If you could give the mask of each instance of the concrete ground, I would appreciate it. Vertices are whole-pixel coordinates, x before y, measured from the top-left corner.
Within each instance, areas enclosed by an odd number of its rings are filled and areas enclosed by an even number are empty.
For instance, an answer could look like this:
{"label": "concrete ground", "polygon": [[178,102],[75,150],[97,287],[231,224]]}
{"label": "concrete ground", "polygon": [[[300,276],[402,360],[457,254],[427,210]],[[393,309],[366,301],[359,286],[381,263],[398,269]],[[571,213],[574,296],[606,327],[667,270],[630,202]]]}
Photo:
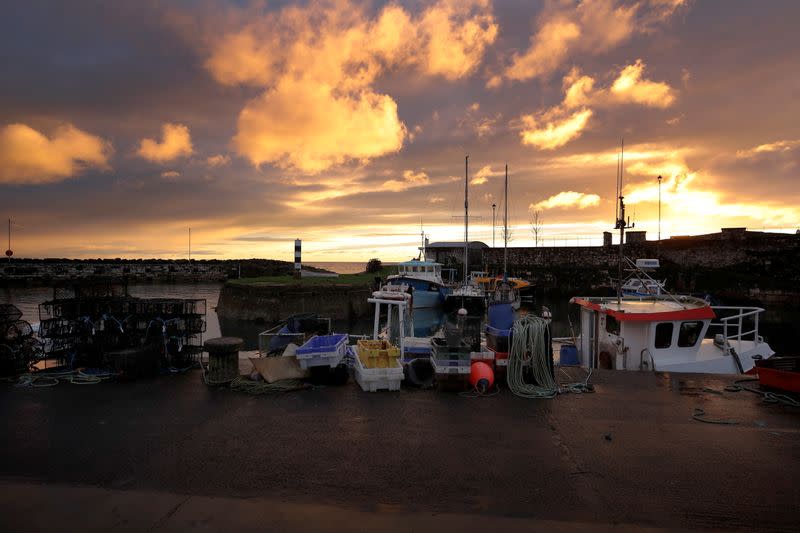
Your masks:
{"label": "concrete ground", "polygon": [[[764,403],[752,392],[714,393],[734,378],[602,371],[593,376],[596,392],[541,401],[519,399],[506,390],[491,398],[469,398],[431,391],[407,390],[397,393],[363,393],[355,384],[261,397],[203,386],[199,370],[183,375],[131,382],[83,386],[64,384],[43,390],[0,386],[0,531],[72,530],[95,531],[114,529],[135,531],[208,530],[329,531],[529,530],[533,527],[577,531],[653,528],[678,529],[694,528],[797,531],[800,519],[800,409]],[[736,425],[705,424],[692,419],[693,409],[700,406],[713,419],[736,419]]]}

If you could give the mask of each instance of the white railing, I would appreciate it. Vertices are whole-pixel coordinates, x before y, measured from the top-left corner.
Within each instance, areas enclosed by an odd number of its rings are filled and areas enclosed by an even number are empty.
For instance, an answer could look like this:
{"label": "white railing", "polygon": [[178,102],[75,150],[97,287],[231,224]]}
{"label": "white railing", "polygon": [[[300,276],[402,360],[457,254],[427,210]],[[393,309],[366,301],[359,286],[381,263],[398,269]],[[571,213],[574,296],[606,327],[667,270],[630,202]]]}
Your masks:
{"label": "white railing", "polygon": [[[745,340],[752,340],[756,345],[763,342],[763,338],[758,334],[759,322],[759,315],[764,312],[764,308],[754,307],[720,306],[711,306],[715,313],[726,315],[719,318],[719,322],[710,322],[708,332],[711,333],[712,328],[720,328],[723,341],[726,352],[730,350],[732,341],[736,342],[736,352],[741,354],[741,342]],[[745,325],[744,320],[749,317],[753,317],[753,328],[743,332]]]}

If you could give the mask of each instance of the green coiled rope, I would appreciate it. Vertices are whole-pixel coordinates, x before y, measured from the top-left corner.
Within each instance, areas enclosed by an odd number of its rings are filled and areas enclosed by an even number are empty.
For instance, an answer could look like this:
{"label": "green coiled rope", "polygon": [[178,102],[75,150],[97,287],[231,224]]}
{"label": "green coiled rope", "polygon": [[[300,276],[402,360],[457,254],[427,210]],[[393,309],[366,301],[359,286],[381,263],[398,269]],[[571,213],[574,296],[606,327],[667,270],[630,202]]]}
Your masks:
{"label": "green coiled rope", "polygon": [[[512,330],[512,339],[507,372],[507,381],[509,388],[515,395],[526,398],[541,399],[553,398],[560,393],[574,393],[593,392],[593,388],[588,382],[591,375],[591,369],[584,381],[559,385],[553,374],[551,365],[550,336],[548,330],[548,323],[544,318],[528,315],[515,321]],[[525,382],[524,375],[526,366],[529,370],[534,383]]]}

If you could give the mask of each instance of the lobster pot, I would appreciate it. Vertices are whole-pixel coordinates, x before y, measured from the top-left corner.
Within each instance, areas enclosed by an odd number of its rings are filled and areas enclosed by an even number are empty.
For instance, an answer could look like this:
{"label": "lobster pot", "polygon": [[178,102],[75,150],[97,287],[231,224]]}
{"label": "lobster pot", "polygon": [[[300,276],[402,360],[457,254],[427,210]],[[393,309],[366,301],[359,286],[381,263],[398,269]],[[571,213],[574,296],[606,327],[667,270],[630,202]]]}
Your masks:
{"label": "lobster pot", "polygon": [[243,339],[235,337],[220,337],[207,340],[204,346],[209,355],[208,359],[208,363],[205,374],[205,379],[208,384],[225,384],[230,382],[239,377],[239,350],[243,344]]}

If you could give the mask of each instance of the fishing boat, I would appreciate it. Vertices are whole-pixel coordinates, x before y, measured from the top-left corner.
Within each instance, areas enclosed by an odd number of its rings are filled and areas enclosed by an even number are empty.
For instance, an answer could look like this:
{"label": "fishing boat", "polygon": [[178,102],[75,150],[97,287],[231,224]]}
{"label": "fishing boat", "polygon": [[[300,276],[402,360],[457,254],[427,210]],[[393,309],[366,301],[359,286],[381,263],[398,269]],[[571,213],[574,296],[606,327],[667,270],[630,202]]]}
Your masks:
{"label": "fishing boat", "polygon": [[464,192],[465,200],[464,205],[465,209],[464,218],[464,248],[463,271],[463,283],[445,296],[444,307],[446,311],[454,311],[460,309],[466,309],[469,315],[475,316],[482,315],[485,310],[485,298],[483,290],[479,287],[469,282],[468,274],[469,270],[469,205],[468,186],[469,182],[468,173],[468,162],[469,156],[465,156],[465,185]]}
{"label": "fishing boat", "polygon": [[723,374],[742,374],[751,372],[757,361],[770,357],[775,353],[759,334],[758,321],[765,309],[754,307],[739,307],[711,306],[704,300],[690,296],[661,295],[646,297],[575,297],[569,301],[580,307],[581,333],[577,340],[579,365],[589,368]]}
{"label": "fishing boat", "polygon": [[659,268],[660,264],[659,259],[637,259],[634,264],[629,258],[623,258],[632,268],[627,269],[630,273],[621,286],[622,294],[626,296],[654,296],[661,295],[665,290],[665,286],[666,280],[659,281],[648,274]]}
{"label": "fishing boat", "polygon": [[578,363],[583,367],[625,370],[727,374],[741,374],[751,372],[757,361],[770,357],[775,353],[759,334],[759,317],[765,309],[754,307],[738,307],[712,306],[705,300],[691,296],[677,296],[663,293],[663,283],[659,287],[659,293],[640,296],[627,296],[623,294],[623,264],[634,269],[629,279],[651,279],[645,271],[623,255],[624,231],[631,227],[626,219],[623,192],[624,144],[617,167],[617,190],[618,202],[615,227],[620,233],[617,290],[617,297],[573,297],[570,302],[580,307],[580,336],[575,339]]}
{"label": "fishing boat", "polygon": [[436,262],[415,259],[398,264],[398,274],[387,277],[387,281],[394,286],[409,286],[412,290],[412,309],[427,308],[432,308],[441,306],[450,290],[443,282],[441,274],[442,265]]}

